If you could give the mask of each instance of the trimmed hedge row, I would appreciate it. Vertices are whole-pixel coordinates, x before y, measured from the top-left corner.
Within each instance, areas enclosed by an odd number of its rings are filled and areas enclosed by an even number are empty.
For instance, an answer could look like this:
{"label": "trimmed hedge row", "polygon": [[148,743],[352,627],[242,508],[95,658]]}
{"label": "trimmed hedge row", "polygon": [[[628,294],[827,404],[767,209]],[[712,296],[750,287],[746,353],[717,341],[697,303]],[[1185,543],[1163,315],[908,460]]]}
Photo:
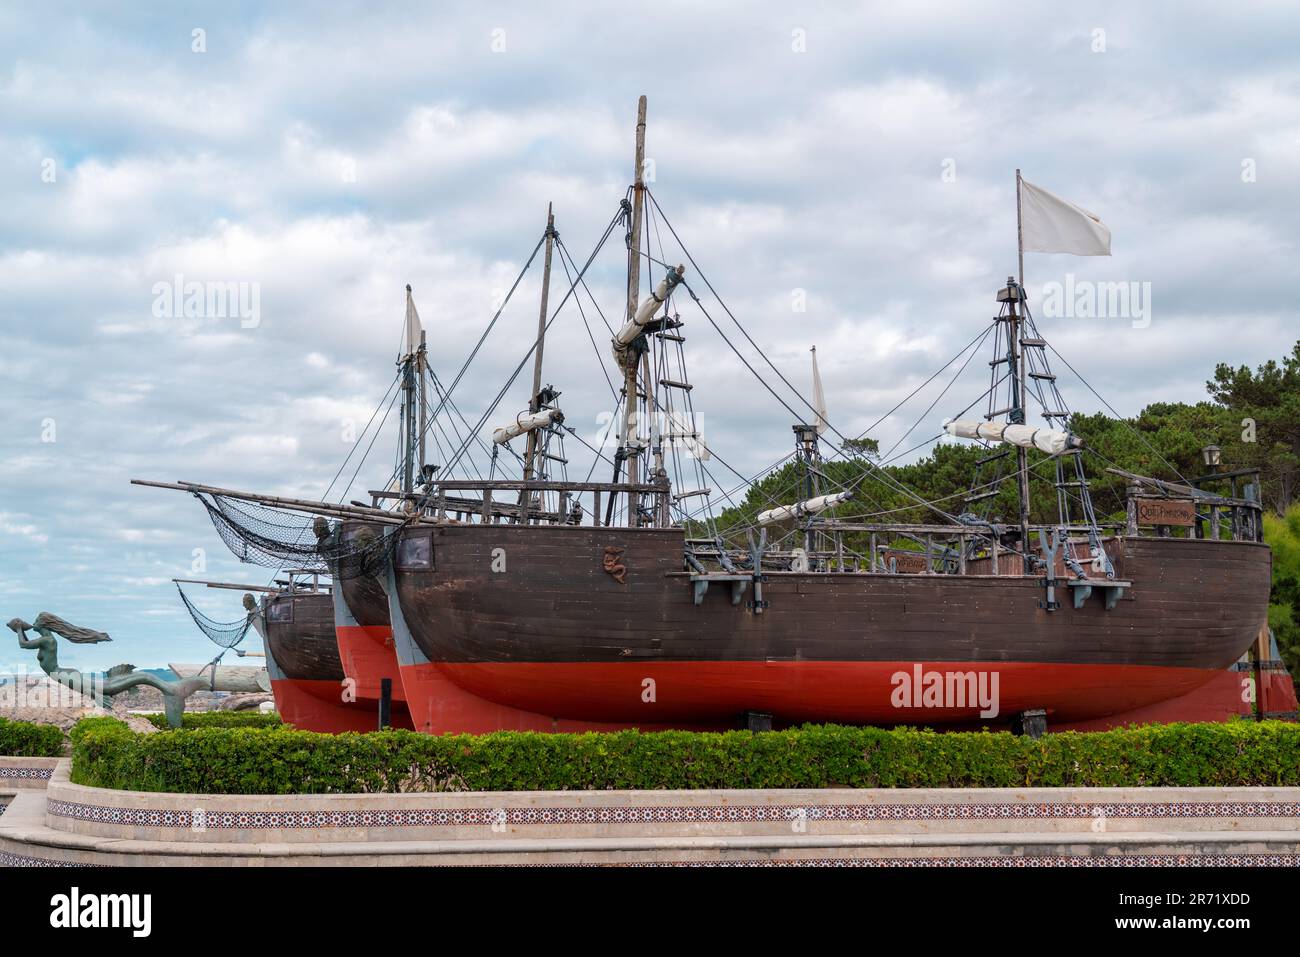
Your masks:
{"label": "trimmed hedge row", "polygon": [[112,718],[83,720],[73,731],[73,782],[87,785],[145,791],[266,794],[395,792],[400,791],[887,787],[1166,786],[1300,785],[1300,726],[1280,722],[1149,726],[1086,734],[1052,733],[1038,740],[1001,733],[961,733],[811,725],[779,732],[554,734],[508,731],[485,735],[428,736],[405,731],[328,735],[288,729],[196,729],[137,736]]}
{"label": "trimmed hedge row", "polygon": [[[205,728],[273,728],[282,726],[283,722],[278,714],[249,711],[236,712],[232,711],[211,711],[207,712],[187,712],[182,715],[182,729]],[[146,716],[148,720],[161,730],[170,730],[165,715],[159,713]]]}
{"label": "trimmed hedge row", "polygon": [[64,735],[61,729],[57,726],[10,720],[0,718],[0,755],[22,757],[58,757],[64,754]]}

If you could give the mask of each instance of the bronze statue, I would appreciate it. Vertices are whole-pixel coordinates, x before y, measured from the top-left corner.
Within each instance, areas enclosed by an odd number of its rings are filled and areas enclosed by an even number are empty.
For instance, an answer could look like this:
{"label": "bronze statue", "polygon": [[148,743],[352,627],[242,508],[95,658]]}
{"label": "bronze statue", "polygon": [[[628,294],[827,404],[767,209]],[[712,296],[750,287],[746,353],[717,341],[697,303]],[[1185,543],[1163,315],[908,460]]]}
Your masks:
{"label": "bronze statue", "polygon": [[[17,634],[20,648],[36,650],[38,664],[52,680],[95,701],[103,707],[109,708],[113,697],[136,686],[147,685],[161,692],[164,699],[164,712],[170,728],[180,728],[186,699],[195,692],[208,686],[209,681],[197,675],[172,681],[164,680],[149,672],[137,672],[132,664],[120,664],[111,668],[102,676],[84,674],[77,669],[60,667],[58,663],[58,636],[75,643],[95,643],[112,640],[107,634],[73,625],[50,613],[43,612],[30,624],[16,617],[8,622],[8,627]],[[38,637],[31,639],[27,637],[27,631],[34,631]]]}

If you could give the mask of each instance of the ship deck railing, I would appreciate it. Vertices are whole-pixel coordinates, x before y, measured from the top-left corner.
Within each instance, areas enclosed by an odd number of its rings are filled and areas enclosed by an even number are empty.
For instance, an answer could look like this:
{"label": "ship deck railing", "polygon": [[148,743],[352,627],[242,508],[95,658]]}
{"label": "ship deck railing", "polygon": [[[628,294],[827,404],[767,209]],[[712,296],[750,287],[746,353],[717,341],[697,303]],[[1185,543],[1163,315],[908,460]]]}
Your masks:
{"label": "ship deck railing", "polygon": [[[619,495],[647,499],[653,503],[650,511],[656,527],[668,527],[671,489],[668,484],[613,482],[566,482],[546,480],[474,480],[448,479],[439,481],[427,492],[409,492],[369,490],[375,505],[384,500],[415,502],[428,513],[440,519],[495,521],[503,519],[516,524],[587,524],[599,527],[609,527],[607,505]],[[590,496],[592,508],[575,513],[574,508],[585,494]],[[554,497],[557,507],[550,508],[540,504],[549,495]],[[458,496],[455,492],[478,492],[478,497]],[[500,497],[496,493],[510,493]]]}

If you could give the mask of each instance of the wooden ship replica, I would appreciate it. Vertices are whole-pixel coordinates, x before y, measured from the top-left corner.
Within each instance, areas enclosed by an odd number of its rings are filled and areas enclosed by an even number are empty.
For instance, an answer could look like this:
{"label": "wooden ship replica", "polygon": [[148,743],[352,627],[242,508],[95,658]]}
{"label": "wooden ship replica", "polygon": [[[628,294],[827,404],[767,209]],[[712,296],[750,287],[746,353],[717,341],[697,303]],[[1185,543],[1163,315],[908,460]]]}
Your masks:
{"label": "wooden ship replica", "polygon": [[[395,379],[401,404],[400,464],[393,482],[364,503],[303,500],[187,482],[143,482],[195,494],[239,557],[332,575],[333,588],[280,586],[260,603],[268,662],[287,698],[336,699],[340,678],[353,677],[371,711],[391,706],[397,723],[430,733],[786,726],[806,722],[1097,728],[1139,720],[1218,720],[1259,709],[1241,693],[1240,659],[1266,635],[1271,553],[1262,540],[1260,495],[1249,483],[1240,497],[1129,474],[1126,523],[1105,526],[1095,515],[1084,467],[1085,440],[1075,434],[1020,282],[1013,278],[998,292],[988,405],[981,418],[951,420],[945,431],[989,449],[960,503],[925,501],[867,459],[862,472],[906,494],[927,520],[906,525],[842,513],[863,506],[861,483],[835,484],[825,467],[827,454],[839,456],[821,403],[790,410],[801,484],[740,528],[720,529],[713,519],[707,449],[697,427],[679,301],[704,306],[691,281],[713,290],[683,245],[680,263],[648,252],[647,216],[682,244],[642,179],[646,103],[642,97],[636,132],[635,180],[586,266],[566,257],[551,215],[533,256],[544,249],[544,279],[537,335],[515,375],[533,361],[526,408],[487,437],[485,428],[511,382],[473,425],[450,397],[472,357],[448,389],[433,375],[409,286],[404,349]],[[547,306],[552,259],[558,248],[571,281],[560,307],[582,294],[586,269],[618,225],[627,227],[627,298],[612,336],[618,433],[612,457],[595,450],[609,478],[568,479],[564,416],[556,389],[542,382],[545,336],[559,309]],[[1050,524],[1030,521],[1031,449],[1052,469],[1058,513]],[[1002,483],[1015,483],[1020,511],[1008,522],[986,514]],[[430,464],[426,442],[441,431],[442,462]],[[488,459],[487,475],[465,468],[475,453]],[[1288,680],[1278,709],[1295,709]],[[338,715],[294,720],[327,725]]]}
{"label": "wooden ship replica", "polygon": [[181,596],[196,624],[215,642],[229,649],[250,627],[262,639],[267,673],[277,712],[286,723],[304,730],[331,733],[347,731],[366,732],[380,727],[413,728],[403,697],[384,686],[382,667],[374,667],[367,658],[358,659],[343,636],[348,625],[336,625],[343,602],[317,569],[280,569],[269,585],[215,581],[175,580],[205,585],[210,588],[243,591],[245,618],[234,622],[220,623],[206,616],[181,592]]}

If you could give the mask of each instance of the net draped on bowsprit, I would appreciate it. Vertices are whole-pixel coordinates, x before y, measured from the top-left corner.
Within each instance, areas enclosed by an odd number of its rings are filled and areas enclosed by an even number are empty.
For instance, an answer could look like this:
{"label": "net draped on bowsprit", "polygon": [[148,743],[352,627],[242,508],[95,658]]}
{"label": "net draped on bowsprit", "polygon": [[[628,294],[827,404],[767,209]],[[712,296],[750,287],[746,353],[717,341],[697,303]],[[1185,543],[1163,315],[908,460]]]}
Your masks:
{"label": "net draped on bowsprit", "polygon": [[184,605],[199,629],[215,644],[223,648],[233,648],[242,641],[252,623],[255,614],[252,610],[242,619],[232,622],[219,622],[200,611],[188,598],[178,583],[177,588]]}
{"label": "net draped on bowsprit", "polygon": [[384,534],[381,528],[362,524],[341,535],[339,525],[325,519],[208,493],[194,493],[206,509],[219,535],[234,555],[241,561],[279,569],[288,567],[346,578],[384,573],[398,536]]}

